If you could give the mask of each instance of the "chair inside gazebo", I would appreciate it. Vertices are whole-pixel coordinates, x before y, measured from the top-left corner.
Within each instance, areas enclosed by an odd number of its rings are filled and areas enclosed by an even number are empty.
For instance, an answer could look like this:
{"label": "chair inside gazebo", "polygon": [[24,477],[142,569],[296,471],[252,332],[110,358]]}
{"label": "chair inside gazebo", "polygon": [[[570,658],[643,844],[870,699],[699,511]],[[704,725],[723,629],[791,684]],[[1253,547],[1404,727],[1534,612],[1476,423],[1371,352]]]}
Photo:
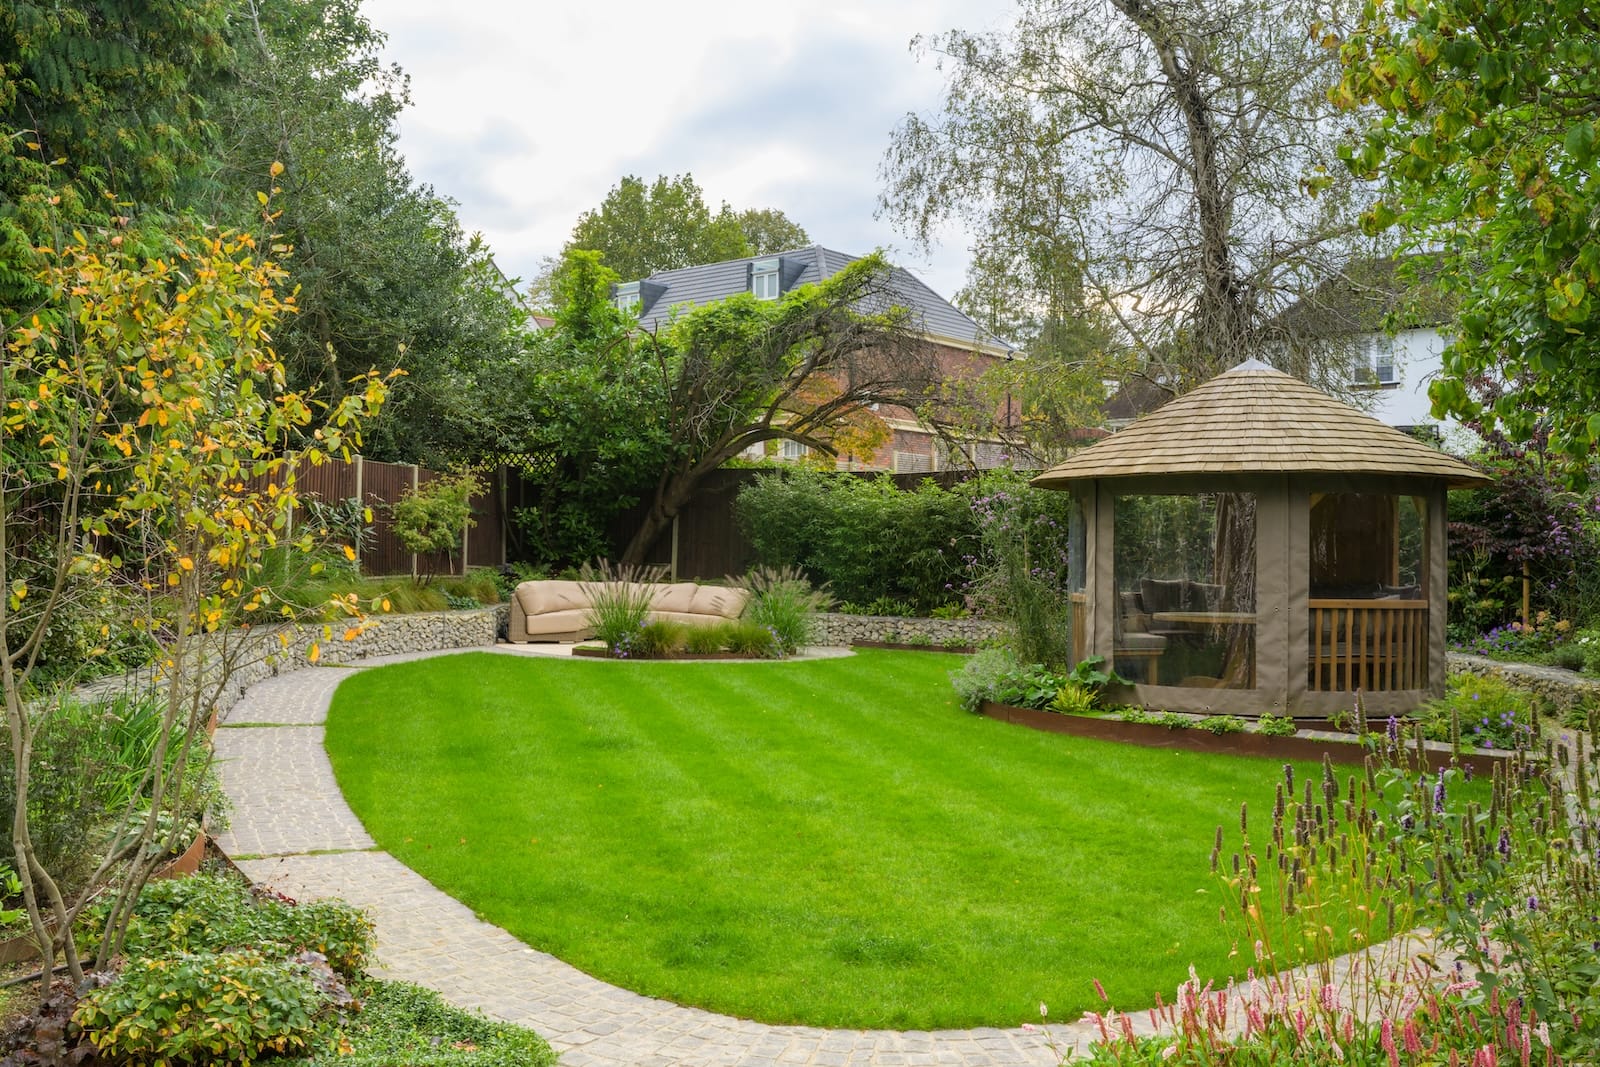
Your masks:
{"label": "chair inside gazebo", "polygon": [[1117,602],[1113,635],[1113,661],[1119,673],[1152,684],[1205,688],[1251,689],[1256,685],[1256,503],[1254,493],[1216,493],[1120,495],[1115,500],[1114,568]]}
{"label": "chair inside gazebo", "polygon": [[1426,527],[1427,501],[1421,497],[1354,493],[1312,493],[1310,511],[1310,533],[1308,686],[1311,691],[1330,692],[1416,690],[1428,687],[1429,600]]}

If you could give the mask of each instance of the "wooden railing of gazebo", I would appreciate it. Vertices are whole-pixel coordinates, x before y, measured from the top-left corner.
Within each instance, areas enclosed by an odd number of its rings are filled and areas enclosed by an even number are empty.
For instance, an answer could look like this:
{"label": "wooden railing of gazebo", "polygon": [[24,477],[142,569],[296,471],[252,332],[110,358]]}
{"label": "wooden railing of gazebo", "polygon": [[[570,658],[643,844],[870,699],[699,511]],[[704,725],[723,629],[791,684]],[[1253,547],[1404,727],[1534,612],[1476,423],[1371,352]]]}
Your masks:
{"label": "wooden railing of gazebo", "polygon": [[1427,687],[1428,635],[1428,600],[1320,599],[1310,599],[1309,690],[1329,692],[1415,690]]}

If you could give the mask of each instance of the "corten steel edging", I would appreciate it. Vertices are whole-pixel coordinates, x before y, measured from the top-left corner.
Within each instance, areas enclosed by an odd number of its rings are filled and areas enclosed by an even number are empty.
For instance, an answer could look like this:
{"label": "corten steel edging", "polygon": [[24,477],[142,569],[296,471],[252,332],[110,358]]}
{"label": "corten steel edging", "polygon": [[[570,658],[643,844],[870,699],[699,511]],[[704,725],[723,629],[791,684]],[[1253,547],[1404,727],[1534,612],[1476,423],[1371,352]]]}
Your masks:
{"label": "corten steel edging", "polygon": [[[1034,710],[984,701],[979,712],[992,719],[1057,734],[1157,748],[1292,760],[1319,761],[1326,755],[1333,763],[1359,765],[1364,762],[1368,751],[1358,742],[1322,737],[1277,736],[1247,732],[1215,734],[1197,727],[1176,730],[1163,725]],[[1471,765],[1474,774],[1489,775],[1494,765],[1509,760],[1511,752],[1463,752],[1456,765]],[[1450,768],[1453,754],[1447,748],[1429,747],[1423,752],[1430,771]]]}

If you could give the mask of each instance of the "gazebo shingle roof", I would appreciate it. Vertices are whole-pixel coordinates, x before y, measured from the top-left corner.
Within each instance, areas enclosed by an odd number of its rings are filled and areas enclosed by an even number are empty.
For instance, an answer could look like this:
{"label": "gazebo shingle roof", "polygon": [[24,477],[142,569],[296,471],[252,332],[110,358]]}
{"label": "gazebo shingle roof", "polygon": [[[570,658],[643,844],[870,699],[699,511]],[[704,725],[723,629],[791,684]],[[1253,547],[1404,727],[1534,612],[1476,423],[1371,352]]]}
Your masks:
{"label": "gazebo shingle roof", "polygon": [[1431,447],[1257,360],[1246,361],[1032,479],[1035,486],[1060,489],[1077,480],[1179,474],[1309,473],[1394,475],[1438,477],[1457,487],[1488,484],[1492,479],[1465,463]]}

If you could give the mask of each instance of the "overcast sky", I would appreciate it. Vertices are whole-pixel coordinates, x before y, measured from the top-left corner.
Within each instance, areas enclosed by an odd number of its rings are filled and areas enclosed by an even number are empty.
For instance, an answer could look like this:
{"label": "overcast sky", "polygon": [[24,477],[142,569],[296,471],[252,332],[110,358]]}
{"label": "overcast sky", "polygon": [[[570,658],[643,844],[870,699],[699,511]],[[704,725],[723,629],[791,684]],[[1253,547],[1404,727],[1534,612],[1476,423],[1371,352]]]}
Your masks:
{"label": "overcast sky", "polygon": [[879,190],[878,168],[891,131],[907,111],[934,112],[944,83],[930,59],[919,60],[907,47],[915,34],[1004,28],[1011,0],[815,0],[804,5],[707,0],[644,3],[639,0],[456,0],[364,0],[365,13],[388,38],[388,56],[410,74],[414,105],[401,119],[401,147],[415,176],[457,201],[463,227],[484,232],[505,272],[526,279],[566,241],[580,212],[596,207],[622,176],[692,173],[712,207],[779,208],[823,245],[859,255],[881,246],[947,298],[962,284],[968,239],[952,231],[929,258],[874,214]]}

